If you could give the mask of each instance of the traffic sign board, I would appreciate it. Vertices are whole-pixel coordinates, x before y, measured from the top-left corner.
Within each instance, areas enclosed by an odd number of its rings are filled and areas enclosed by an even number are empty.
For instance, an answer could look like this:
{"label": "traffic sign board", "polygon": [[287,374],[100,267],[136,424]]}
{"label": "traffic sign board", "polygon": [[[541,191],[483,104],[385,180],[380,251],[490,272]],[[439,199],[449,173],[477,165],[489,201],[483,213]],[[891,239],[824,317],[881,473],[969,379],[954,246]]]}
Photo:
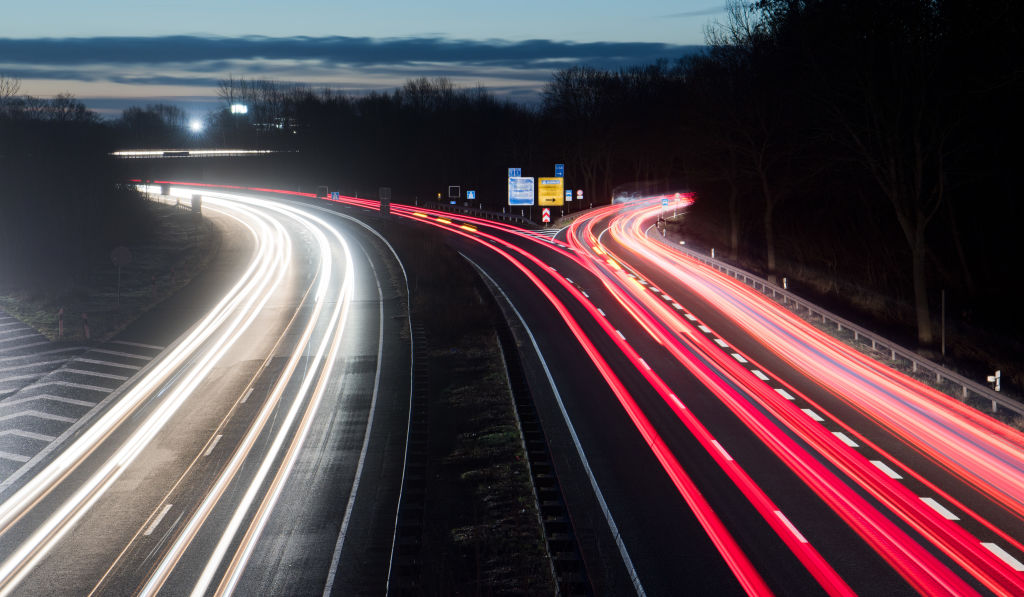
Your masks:
{"label": "traffic sign board", "polygon": [[521,168],[508,168],[508,178],[517,178],[522,176],[522,172]]}
{"label": "traffic sign board", "polygon": [[551,219],[550,208],[543,208],[542,211],[542,223],[550,223]]}
{"label": "traffic sign board", "polygon": [[508,180],[508,204],[511,206],[530,206],[534,205],[535,186],[533,177],[510,177]]}
{"label": "traffic sign board", "polygon": [[466,193],[466,199],[469,200],[475,200],[476,198],[476,191],[474,190],[467,190]]}
{"label": "traffic sign board", "polygon": [[558,177],[564,177],[564,164],[555,164],[555,176]]}
{"label": "traffic sign board", "polygon": [[566,189],[565,192],[565,201],[570,203],[573,199],[573,193],[571,189]]}

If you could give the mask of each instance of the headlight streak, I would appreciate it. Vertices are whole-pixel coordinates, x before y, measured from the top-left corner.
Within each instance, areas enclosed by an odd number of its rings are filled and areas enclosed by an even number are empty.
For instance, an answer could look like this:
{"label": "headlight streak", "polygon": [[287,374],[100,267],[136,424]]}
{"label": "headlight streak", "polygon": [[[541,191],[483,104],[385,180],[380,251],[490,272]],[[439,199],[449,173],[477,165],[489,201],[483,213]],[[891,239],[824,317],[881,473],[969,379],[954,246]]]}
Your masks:
{"label": "headlight streak", "polygon": [[[333,367],[333,359],[339,347],[353,289],[353,264],[347,244],[340,235],[320,219],[290,207],[252,198],[228,195],[220,195],[233,200],[261,206],[292,218],[311,232],[318,242],[322,259],[318,275],[317,297],[323,297],[330,287],[334,268],[330,244],[317,224],[332,231],[344,254],[345,275],[333,310],[327,320],[328,328],[313,358],[316,365],[309,368],[310,373],[321,371],[319,376],[305,375],[286,415],[271,445],[265,453],[256,475],[244,494],[193,589],[194,594],[203,594],[207,590],[287,439],[291,437],[292,443],[240,544],[222,582],[229,592],[238,580],[292,468],[311,424],[311,415],[318,405]],[[325,302],[316,299],[309,322],[278,381],[224,470],[165,554],[142,589],[141,594],[155,594],[160,589],[211,513],[249,455],[266,426],[274,417],[283,396],[305,354],[315,330],[325,321],[321,315]],[[293,430],[293,423],[315,378],[320,380],[298,428]],[[324,364],[324,356],[330,342],[330,360]]]}
{"label": "headlight streak", "polygon": [[[703,278],[691,273],[692,279],[679,279],[683,283],[692,287],[713,304],[720,305],[724,313],[735,319],[739,326],[756,335],[763,329],[768,317],[777,317],[766,329],[775,330],[775,335],[766,340],[766,345],[775,350],[795,367],[814,379],[815,367],[821,365],[821,361],[810,364],[793,361],[805,355],[790,356],[794,342],[801,348],[801,352],[817,349],[829,356],[824,364],[831,366],[818,373],[827,376],[832,384],[837,376],[843,383],[854,384],[861,382],[858,377],[834,370],[843,365],[849,368],[860,367],[871,371],[874,376],[868,384],[875,384],[872,389],[887,393],[909,394],[897,399],[904,401],[911,410],[906,413],[895,412],[903,417],[926,415],[939,423],[941,431],[927,430],[923,433],[916,433],[917,427],[909,424],[896,430],[908,439],[908,444],[918,449],[965,480],[990,494],[994,501],[1020,517],[1020,494],[1013,500],[1002,499],[999,493],[1017,482],[1023,482],[1020,475],[1009,474],[989,467],[992,454],[982,459],[977,467],[972,464],[951,464],[946,456],[934,447],[921,445],[921,438],[932,444],[941,442],[951,437],[948,433],[955,432],[967,421],[992,435],[969,434],[972,440],[982,439],[984,444],[991,446],[1000,462],[1013,463],[1019,462],[1019,434],[973,410],[937,392],[886,368],[857,353],[847,354],[851,350],[843,346],[835,347],[836,341],[829,339],[824,341],[825,349],[818,346],[820,333],[813,329],[809,332],[801,328],[810,328],[786,311],[733,280],[674,252],[666,251],[656,243],[637,234],[639,217],[634,217],[634,225],[628,231],[623,219],[612,225],[617,229],[617,240],[627,246],[645,242],[638,256],[648,259],[652,253],[668,261],[670,265],[662,264],[661,267],[678,277],[687,271],[700,271]],[[605,252],[608,247],[602,247],[598,239],[589,232],[591,227],[581,231],[577,220],[569,230],[570,245],[568,256],[598,275],[597,265],[606,265],[619,272],[621,259]],[[795,406],[784,402],[772,405],[773,400],[783,400],[773,392],[765,393],[757,388],[763,389],[764,383],[753,379],[750,371],[730,366],[736,364],[713,357],[714,362],[724,370],[719,373],[741,386],[746,388],[764,404],[771,405],[783,415],[794,410]],[[906,498],[884,486],[890,482],[883,479],[882,484],[870,491],[887,491],[889,496],[877,498],[897,511],[903,510],[901,517],[910,517],[910,525],[927,535],[929,531],[913,521],[915,516],[931,525],[927,511],[915,512],[905,504],[900,506],[897,499]],[[794,418],[791,423],[806,436],[813,439],[818,436],[819,449],[827,456],[835,450],[833,446],[838,440],[823,430],[810,425],[810,418]],[[973,574],[980,574],[983,578],[993,570],[985,571],[994,562],[983,553],[979,554],[953,555],[955,559]],[[931,589],[939,591],[960,591],[964,586],[957,587],[958,577],[951,578],[940,572],[938,577],[923,580],[915,576],[907,579],[920,589],[924,587],[921,582],[938,582]],[[621,290],[632,287],[626,278],[611,285],[608,280],[616,280],[618,276],[601,273],[602,282],[633,318],[638,320],[637,308],[629,308],[620,296]],[[518,234],[523,237],[554,249],[552,245],[565,246],[560,243],[539,240],[523,233],[514,227],[469,217],[457,217],[462,221]],[[690,342],[691,348],[707,355],[717,355],[721,350],[716,351],[701,334],[694,334],[687,324],[680,332],[686,336],[679,339]],[[678,313],[674,313],[662,303],[643,299],[642,303],[661,321],[682,321]],[[883,406],[875,406],[879,410],[866,412],[867,416],[890,427],[894,411],[885,410]],[[396,204],[391,207],[397,214],[428,219],[433,211],[407,208],[408,214],[402,214],[403,207]],[[866,468],[863,478],[871,487],[875,482],[879,471]],[[343,202],[371,209],[376,209],[376,202],[360,200],[355,201],[347,199]],[[601,216],[619,212],[621,206],[610,206],[594,212]],[[963,529],[949,523],[954,529],[943,528],[942,533],[949,533],[953,542]],[[601,257],[596,258],[586,257],[587,261],[594,264],[587,267],[577,255],[588,255],[588,248]],[[999,579],[982,578],[986,585],[998,591]],[[629,293],[640,297],[650,296],[650,290],[637,288]],[[934,574],[942,568],[932,568],[923,560],[910,566],[923,566]],[[665,398],[670,402],[684,408],[673,393]],[[656,340],[659,333],[652,331],[649,326],[641,323],[649,334]],[[1005,485],[1002,489],[994,491],[991,486],[994,481]],[[936,412],[935,403],[945,406],[948,412]],[[996,577],[1005,570],[1005,563],[999,563],[1004,567],[993,571]],[[588,304],[587,297],[580,297],[573,294],[584,305]],[[576,243],[576,234],[583,234],[586,239]],[[858,403],[862,397],[856,395],[855,407],[864,410]],[[847,464],[839,468],[849,471],[855,471]],[[856,478],[862,473],[850,472],[851,478]],[[588,224],[592,227],[596,218],[590,218]],[[845,461],[849,456],[841,453],[840,458]],[[504,256],[509,261],[515,263],[514,257]],[[474,239],[473,235],[461,233],[468,238]],[[456,232],[449,226],[442,226],[447,230]],[[551,274],[564,285],[556,273]],[[791,337],[783,339],[780,334],[787,334]],[[722,290],[716,289],[711,282],[720,286]],[[449,217],[438,215],[447,221]],[[673,336],[675,332],[666,332]]]}
{"label": "headlight streak", "polygon": [[288,246],[280,247],[284,237],[283,229],[275,223],[268,223],[249,210],[239,210],[257,222],[261,230],[257,235],[257,252],[249,268],[233,289],[193,330],[172,352],[52,463],[0,507],[0,519],[4,533],[25,512],[40,501],[107,437],[162,383],[217,331],[222,333],[207,350],[208,356],[161,399],[159,406],[101,468],[84,483],[0,565],[0,595],[9,594],[31,569],[96,501],[152,439],[244,329],[251,323],[283,276],[283,264],[290,253]]}

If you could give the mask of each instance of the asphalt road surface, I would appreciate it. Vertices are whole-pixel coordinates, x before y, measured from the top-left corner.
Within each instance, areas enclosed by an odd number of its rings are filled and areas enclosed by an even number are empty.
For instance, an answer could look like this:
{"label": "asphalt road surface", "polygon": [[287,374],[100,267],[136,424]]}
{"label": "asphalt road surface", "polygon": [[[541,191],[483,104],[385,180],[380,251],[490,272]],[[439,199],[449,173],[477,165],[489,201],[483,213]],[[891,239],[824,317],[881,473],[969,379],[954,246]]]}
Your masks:
{"label": "asphalt road surface", "polygon": [[[404,448],[410,375],[381,375],[381,371],[409,371],[405,289],[388,247],[363,227],[337,216],[249,197],[208,194],[203,207],[225,230],[224,247],[201,296],[182,295],[161,307],[164,317],[197,321],[184,335],[164,339],[168,345],[89,415],[89,420],[3,496],[0,517],[0,591],[4,594],[114,594],[155,593],[324,594],[336,590],[381,594],[385,587]],[[118,339],[138,349],[133,337],[146,337],[159,349],[160,321],[149,317]]]}

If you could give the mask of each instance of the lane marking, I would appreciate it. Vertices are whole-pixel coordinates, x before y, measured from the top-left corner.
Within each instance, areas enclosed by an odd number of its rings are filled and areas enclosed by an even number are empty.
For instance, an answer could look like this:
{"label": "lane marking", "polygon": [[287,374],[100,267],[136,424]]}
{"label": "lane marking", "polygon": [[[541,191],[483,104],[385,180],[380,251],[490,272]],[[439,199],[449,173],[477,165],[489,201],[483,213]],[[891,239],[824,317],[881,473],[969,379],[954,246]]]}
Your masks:
{"label": "lane marking", "polygon": [[206,451],[205,450],[204,456],[209,456],[219,442],[223,435],[221,434],[216,435]]}
{"label": "lane marking", "polygon": [[719,345],[720,347],[724,348],[728,347],[728,344],[723,340],[719,338],[714,338],[715,343]]}
{"label": "lane marking", "polygon": [[30,390],[40,388],[47,386],[56,386],[95,391],[108,393],[113,392],[115,388],[110,388],[99,386],[60,381],[47,381],[26,387],[25,390]]}
{"label": "lane marking", "polygon": [[113,362],[94,359],[89,359],[81,358],[76,360],[77,362],[81,362],[106,366],[129,369],[134,370],[139,370],[142,368],[140,366],[130,365]]}
{"label": "lane marking", "polygon": [[98,377],[115,380],[126,381],[129,377],[117,375],[90,371],[86,370],[66,368],[59,371],[77,374]]}
{"label": "lane marking", "polygon": [[134,342],[118,340],[115,340],[110,343],[132,346],[146,348],[156,350],[162,350],[166,347]]}
{"label": "lane marking", "polygon": [[674,309],[678,310],[682,310],[683,308],[681,305],[676,302],[672,302],[671,304]]}
{"label": "lane marking", "polygon": [[53,441],[57,437],[18,429],[13,430],[7,430],[0,432],[0,436],[10,435],[43,441]]}
{"label": "lane marking", "polygon": [[30,459],[29,457],[11,453],[2,451],[0,451],[0,459],[15,461],[21,463],[25,463]]}
{"label": "lane marking", "polygon": [[727,461],[733,461],[733,459],[730,455],[724,448],[717,440],[711,440],[712,442]]}
{"label": "lane marking", "polygon": [[902,479],[901,475],[890,467],[885,463],[881,461],[877,460],[871,460],[870,462],[891,478],[894,479]]}
{"label": "lane marking", "polygon": [[500,292],[506,303],[515,314],[526,333],[545,373],[547,379],[582,465],[608,526],[638,597],[646,597],[646,592],[603,493],[600,488],[578,436],[553,377],[550,369],[541,351],[534,335],[522,315],[505,292],[489,274],[468,258],[463,256]]}
{"label": "lane marking", "polygon": [[0,421],[4,421],[22,417],[31,417],[68,423],[75,423],[78,419],[32,410],[27,411],[21,411],[10,415],[0,416]]}
{"label": "lane marking", "polygon": [[806,539],[796,528],[781,511],[774,511],[777,516],[785,525],[796,538],[802,543],[809,543]]}
{"label": "lane marking", "polygon": [[621,331],[620,331],[616,329],[616,334],[621,338],[619,339],[625,340],[625,338]]}
{"label": "lane marking", "polygon": [[836,431],[832,433],[849,447],[856,448],[860,446],[852,439],[844,433],[840,431]]}
{"label": "lane marking", "polygon": [[590,298],[588,293],[585,291],[581,289],[580,291],[584,297],[589,299]]}
{"label": "lane marking", "polygon": [[795,400],[795,397],[793,396],[784,389],[782,388],[776,388],[775,391],[788,400],[792,400],[791,401]]}
{"label": "lane marking", "polygon": [[758,369],[754,369],[750,371],[762,381],[768,381],[770,378],[765,374],[759,370]]}
{"label": "lane marking", "polygon": [[171,508],[173,504],[167,503],[161,510],[157,517],[153,521],[143,534],[144,536],[148,536],[152,534],[166,515]]}
{"label": "lane marking", "polygon": [[698,329],[705,333],[711,333],[711,329],[706,326],[702,324],[700,324],[699,326],[698,324]]}
{"label": "lane marking", "polygon": [[808,408],[803,408],[802,411],[808,416],[814,420],[818,422],[822,422],[825,420],[819,414],[812,410]]}
{"label": "lane marking", "polygon": [[959,520],[959,517],[949,510],[944,506],[934,499],[930,497],[921,497],[920,499],[931,507],[946,519],[951,521],[955,520]]}
{"label": "lane marking", "polygon": [[597,310],[602,317],[606,317],[606,315],[604,311],[600,308],[597,308]]}
{"label": "lane marking", "polygon": [[251,386],[240,402],[241,404],[245,404],[248,399],[255,389]]}
{"label": "lane marking", "polygon": [[149,361],[152,357],[134,354],[130,353],[115,351],[104,349],[95,349],[91,352],[101,353],[104,354],[108,354],[130,358]]}
{"label": "lane marking", "polygon": [[684,316],[689,320],[693,322],[698,320],[697,319],[694,315],[693,315],[689,313],[685,313]]}
{"label": "lane marking", "polygon": [[739,362],[744,364],[748,363],[748,360],[738,353],[732,353],[732,355],[731,356]]}
{"label": "lane marking", "polygon": [[994,554],[1010,566],[1013,570],[1020,572],[1024,572],[1024,565],[998,545],[993,543],[982,542],[981,545],[985,547]]}
{"label": "lane marking", "polygon": [[652,369],[651,368],[648,364],[643,358],[639,358],[640,363],[641,363],[646,370],[650,371]]}

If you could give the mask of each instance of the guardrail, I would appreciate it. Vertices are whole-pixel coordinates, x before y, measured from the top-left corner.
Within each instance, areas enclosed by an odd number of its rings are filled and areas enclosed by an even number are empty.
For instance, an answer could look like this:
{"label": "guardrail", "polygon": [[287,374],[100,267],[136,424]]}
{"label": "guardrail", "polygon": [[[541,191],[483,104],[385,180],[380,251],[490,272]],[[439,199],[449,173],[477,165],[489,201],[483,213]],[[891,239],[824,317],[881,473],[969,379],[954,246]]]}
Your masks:
{"label": "guardrail", "polygon": [[663,243],[749,286],[799,314],[806,314],[810,321],[820,320],[824,326],[835,326],[837,332],[852,331],[854,343],[869,344],[873,350],[889,354],[889,361],[897,365],[909,366],[912,372],[933,378],[937,384],[947,384],[959,390],[960,398],[964,401],[971,399],[990,402],[992,413],[997,412],[999,406],[1024,417],[1024,404],[1003,395],[984,385],[969,379],[938,364],[914,352],[813,304],[762,278],[689,248],[656,234],[655,237]]}
{"label": "guardrail", "polygon": [[460,214],[500,221],[513,222],[532,228],[536,228],[536,223],[526,217],[509,213],[488,211],[479,209],[441,203],[431,201],[423,202],[423,207],[434,210]]}

